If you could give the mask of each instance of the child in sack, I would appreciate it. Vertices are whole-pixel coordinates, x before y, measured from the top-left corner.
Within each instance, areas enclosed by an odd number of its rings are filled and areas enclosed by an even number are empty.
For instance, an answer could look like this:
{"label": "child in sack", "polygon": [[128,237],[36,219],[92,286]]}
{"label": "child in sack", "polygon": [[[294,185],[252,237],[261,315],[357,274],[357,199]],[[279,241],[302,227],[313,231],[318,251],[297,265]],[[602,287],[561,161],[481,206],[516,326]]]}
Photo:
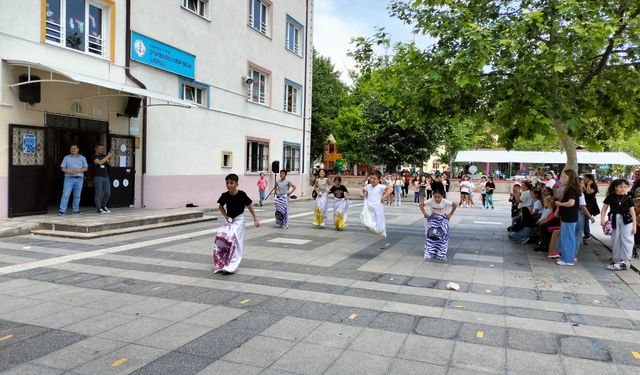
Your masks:
{"label": "child in sack", "polygon": [[236,174],[230,174],[225,177],[226,186],[228,191],[221,194],[218,200],[219,210],[227,223],[220,229],[215,238],[213,253],[215,273],[221,272],[225,274],[230,274],[235,272],[241,261],[243,253],[243,247],[245,228],[245,222],[244,211],[247,207],[253,218],[255,226],[259,227],[260,223],[252,206],[252,201],[244,191],[238,189],[238,183],[239,179]]}
{"label": "child in sack", "polygon": [[420,208],[425,218],[425,233],[424,258],[431,259],[446,260],[446,256],[448,249],[449,227],[449,222],[458,205],[450,200],[444,198],[444,187],[440,182],[436,182],[432,185],[433,189],[433,197],[425,202],[420,202]]}

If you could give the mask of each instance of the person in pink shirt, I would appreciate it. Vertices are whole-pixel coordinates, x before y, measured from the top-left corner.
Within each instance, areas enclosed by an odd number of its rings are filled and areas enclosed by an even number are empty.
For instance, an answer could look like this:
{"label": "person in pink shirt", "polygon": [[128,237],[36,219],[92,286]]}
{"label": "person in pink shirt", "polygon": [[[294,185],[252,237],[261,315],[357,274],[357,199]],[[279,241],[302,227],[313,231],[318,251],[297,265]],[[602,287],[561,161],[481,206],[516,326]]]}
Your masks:
{"label": "person in pink shirt", "polygon": [[268,185],[268,182],[265,176],[264,172],[260,172],[260,177],[257,183],[258,188],[259,192],[259,203],[262,208],[263,204],[262,202],[265,200],[265,192]]}

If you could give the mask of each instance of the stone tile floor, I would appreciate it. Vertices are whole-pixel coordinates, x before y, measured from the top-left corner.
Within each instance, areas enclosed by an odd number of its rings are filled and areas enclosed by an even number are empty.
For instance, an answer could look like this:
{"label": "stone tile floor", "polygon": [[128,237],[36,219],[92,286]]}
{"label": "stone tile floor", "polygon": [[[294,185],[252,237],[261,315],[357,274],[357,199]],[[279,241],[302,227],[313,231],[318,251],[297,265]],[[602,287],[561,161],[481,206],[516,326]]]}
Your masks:
{"label": "stone tile floor", "polygon": [[[290,230],[275,228],[270,207],[258,210],[264,226],[247,230],[244,258],[237,274],[226,276],[211,274],[211,239],[217,229],[208,223],[91,240],[76,240],[30,236],[3,238],[0,245],[0,372],[11,374],[476,374],[640,374],[640,298],[633,289],[639,282],[638,274],[607,272],[608,250],[595,239],[582,246],[577,267],[561,268],[530,247],[509,241],[506,236],[509,212],[506,202],[499,202],[496,210],[460,208],[452,220],[448,262],[423,261],[424,226],[417,207],[410,204],[386,207],[388,238],[379,238],[363,230],[357,219],[362,203],[354,201],[346,231],[331,230],[332,219],[324,230],[311,226],[313,202],[292,203]],[[459,283],[460,291],[446,290],[449,282]]]}

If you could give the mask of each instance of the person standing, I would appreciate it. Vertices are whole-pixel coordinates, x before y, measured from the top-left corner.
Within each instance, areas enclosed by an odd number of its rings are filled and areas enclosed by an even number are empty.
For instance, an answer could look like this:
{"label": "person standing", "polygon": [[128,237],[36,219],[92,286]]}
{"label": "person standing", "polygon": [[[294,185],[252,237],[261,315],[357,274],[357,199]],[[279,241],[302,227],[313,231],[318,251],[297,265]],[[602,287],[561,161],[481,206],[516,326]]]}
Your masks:
{"label": "person standing", "polygon": [[[616,271],[621,270],[629,270],[631,266],[631,259],[633,255],[634,237],[637,230],[637,221],[635,213],[634,201],[628,194],[629,188],[629,184],[626,179],[618,179],[611,182],[607,192],[607,196],[603,202],[603,206],[601,212],[601,224],[604,228],[606,219],[610,218],[611,223],[613,230],[611,235],[612,239],[613,264],[609,265],[607,269]],[[608,216],[606,212],[610,212]]]}
{"label": "person standing", "polygon": [[259,204],[262,208],[263,205],[263,201],[265,200],[265,192],[268,185],[268,182],[265,176],[264,172],[260,172],[260,176],[257,182],[258,191],[259,193]]}
{"label": "person standing", "polygon": [[485,176],[481,176],[481,181],[479,185],[480,187],[481,198],[482,202],[482,207],[484,208],[488,208],[488,206],[486,200],[486,188],[487,180]]}
{"label": "person standing", "polygon": [[578,178],[574,170],[568,169],[561,174],[560,180],[565,187],[560,201],[556,201],[556,205],[558,206],[561,219],[560,234],[560,249],[561,259],[557,261],[557,264],[563,266],[571,266],[575,265],[575,259],[577,246],[576,243],[576,226],[578,221],[579,199],[581,192]]}
{"label": "person standing", "polygon": [[80,200],[84,177],[84,173],[88,171],[88,165],[85,157],[79,154],[79,147],[75,144],[70,145],[70,154],[64,157],[62,163],[60,164],[61,170],[65,175],[64,178],[63,191],[59,208],[58,216],[64,216],[68,206],[68,202],[71,195],[73,192],[72,210],[72,214],[76,215],[80,214],[79,204]]}
{"label": "person standing", "polygon": [[104,155],[104,146],[99,144],[94,149],[95,153],[93,159],[93,180],[95,192],[94,200],[97,213],[101,214],[105,214],[110,212],[107,205],[110,197],[110,183],[108,167],[114,152],[109,152],[108,154]]}
{"label": "person standing", "polygon": [[493,199],[493,195],[496,188],[496,186],[494,182],[493,177],[489,176],[488,179],[488,183],[487,181],[485,185],[486,197],[486,209],[489,209],[489,205],[493,210],[494,208]]}

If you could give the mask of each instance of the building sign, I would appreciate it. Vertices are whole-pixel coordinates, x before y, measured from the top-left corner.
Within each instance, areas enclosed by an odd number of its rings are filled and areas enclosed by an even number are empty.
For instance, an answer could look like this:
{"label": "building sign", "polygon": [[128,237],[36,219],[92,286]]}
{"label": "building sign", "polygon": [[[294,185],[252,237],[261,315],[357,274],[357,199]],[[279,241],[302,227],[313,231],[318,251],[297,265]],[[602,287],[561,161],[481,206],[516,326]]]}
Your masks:
{"label": "building sign", "polygon": [[195,56],[163,43],[134,32],[131,32],[131,59],[154,67],[160,69],[174,73],[178,75],[193,79],[195,78]]}
{"label": "building sign", "polygon": [[22,145],[22,149],[23,153],[28,155],[32,155],[36,153],[36,135],[27,133],[28,134],[23,134]]}

